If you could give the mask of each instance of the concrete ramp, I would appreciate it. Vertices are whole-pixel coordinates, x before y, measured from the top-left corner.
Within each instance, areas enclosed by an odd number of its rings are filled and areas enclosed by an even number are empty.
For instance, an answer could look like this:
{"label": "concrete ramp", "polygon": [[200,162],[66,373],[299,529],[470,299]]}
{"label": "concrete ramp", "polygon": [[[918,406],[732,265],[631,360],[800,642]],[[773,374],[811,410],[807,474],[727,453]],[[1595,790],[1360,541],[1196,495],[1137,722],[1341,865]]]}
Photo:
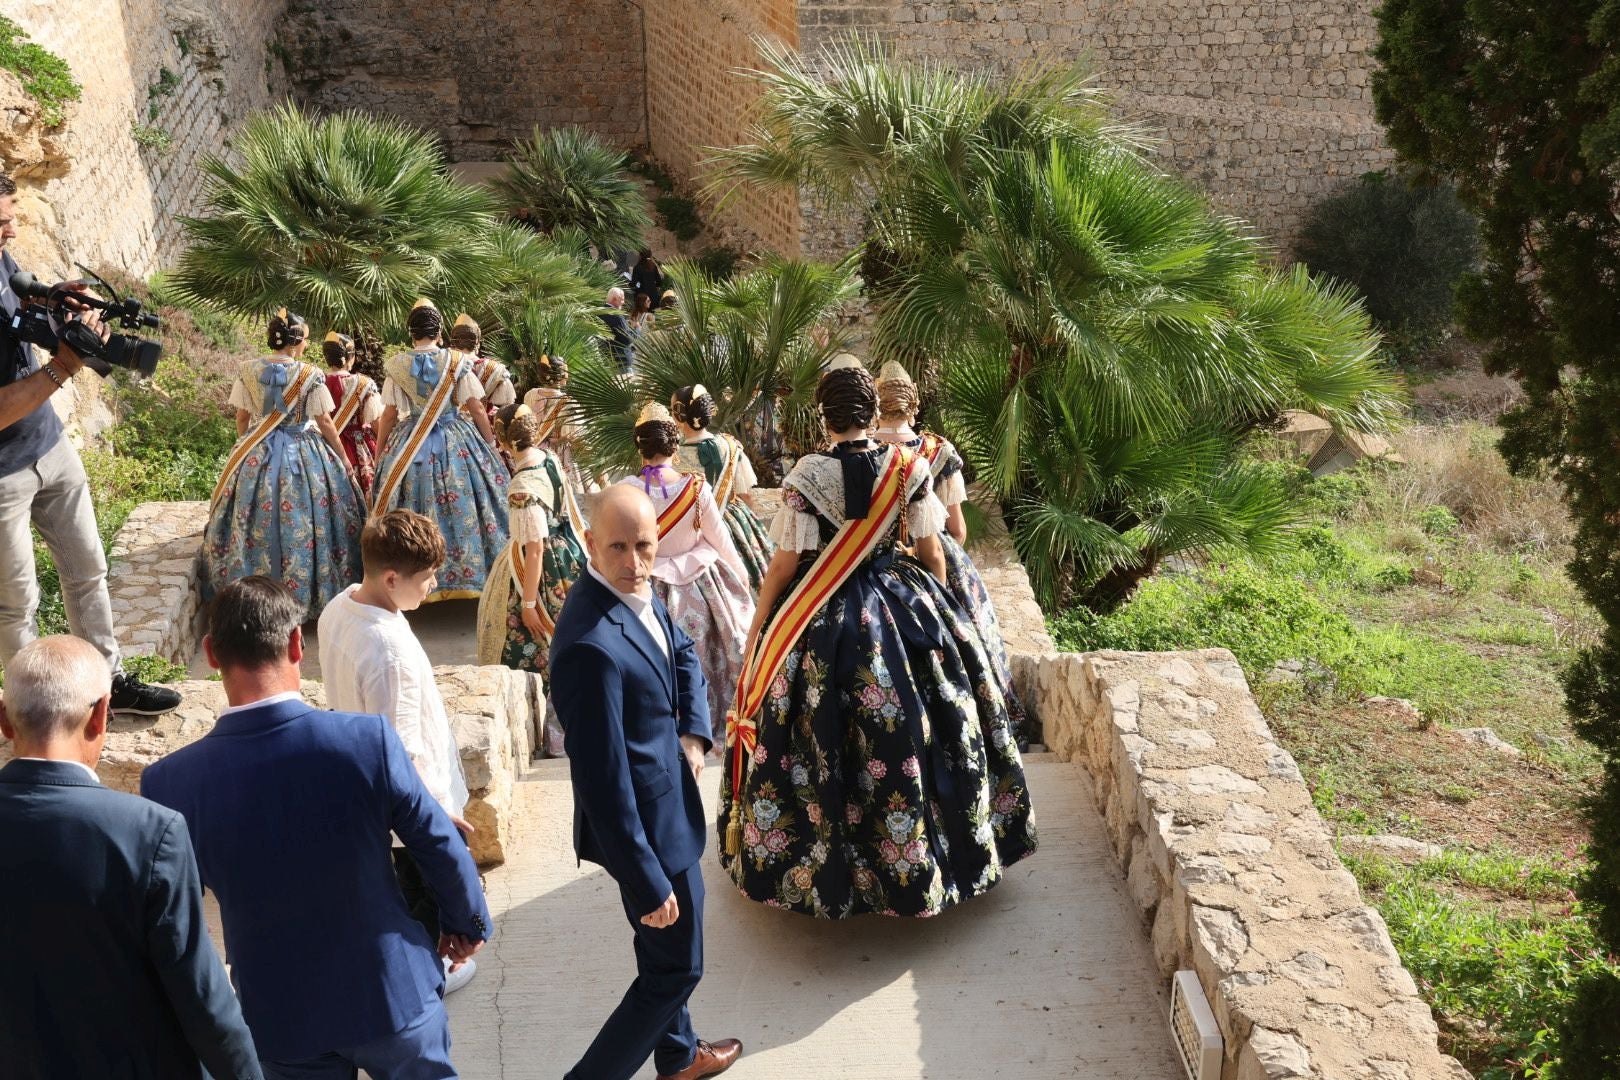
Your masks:
{"label": "concrete ramp", "polygon": [[[930,921],[863,919],[825,924],[743,900],[707,852],[706,975],[692,1002],[699,1035],[742,1038],[748,1051],[727,1076],[745,1080],[1059,1080],[1167,1080],[1181,1075],[1168,1037],[1166,1006],[1146,938],[1089,796],[1089,779],[1080,767],[1034,756],[1028,768],[1043,847],[989,894]],[[575,1062],[634,976],[631,940],[614,883],[599,868],[575,866],[569,839],[572,802],[566,762],[545,762],[519,785],[513,853],[485,882],[499,933],[480,956],[478,978],[449,1000],[456,1064],[466,1080],[558,1078]],[[722,769],[711,764],[702,780],[711,817]]]}

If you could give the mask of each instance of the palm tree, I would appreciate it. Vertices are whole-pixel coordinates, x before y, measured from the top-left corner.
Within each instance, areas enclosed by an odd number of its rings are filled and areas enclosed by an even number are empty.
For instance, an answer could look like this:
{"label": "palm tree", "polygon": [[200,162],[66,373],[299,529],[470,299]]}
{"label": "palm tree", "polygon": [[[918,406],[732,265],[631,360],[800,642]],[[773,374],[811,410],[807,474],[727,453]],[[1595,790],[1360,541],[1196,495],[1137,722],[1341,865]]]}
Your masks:
{"label": "palm tree", "polygon": [[548,234],[560,228],[576,229],[602,252],[639,248],[644,234],[652,223],[641,186],[627,173],[627,155],[580,127],[568,126],[544,131],[536,126],[530,139],[518,142],[506,173],[490,183],[509,214]]}
{"label": "palm tree", "polygon": [[808,63],[786,52],[773,53],[756,142],[718,155],[730,182],[800,183],[834,204],[856,200],[866,212],[868,259],[884,268],[876,289],[875,351],[913,366],[941,361],[944,427],[1007,515],[1016,545],[1049,607],[1075,598],[1100,609],[1117,604],[1168,555],[1230,545],[1254,552],[1282,543],[1290,520],[1281,491],[1240,455],[1240,435],[1286,408],[1308,408],[1348,428],[1386,426],[1395,412],[1397,383],[1377,362],[1379,339],[1349,292],[1263,266],[1258,245],[1239,223],[1214,215],[1196,193],[1150,166],[1134,131],[1111,122],[1077,69],[1020,73],[1004,83],[985,75],[956,78],[940,67],[898,64],[858,41]]}
{"label": "palm tree", "polygon": [[586,429],[587,456],[593,468],[621,470],[636,464],[631,435],[635,415],[646,401],[666,402],[681,386],[702,383],[718,404],[713,427],[738,435],[764,476],[780,453],[768,410],[775,412],[783,433],[814,440],[813,392],[823,365],[846,344],[832,319],[858,289],[852,259],[835,265],[770,257],[757,267],[724,281],[711,280],[695,262],[674,261],[664,267],[676,290],[679,319],[672,325],[654,330],[637,343],[635,371],[627,380],[608,364],[594,364],[571,377],[570,391]]}
{"label": "palm tree", "polygon": [[205,163],[204,216],[182,219],[189,243],[170,280],[181,302],[258,318],[282,305],[303,315],[315,326],[355,333],[396,333],[417,296],[430,295],[450,310],[496,291],[504,264],[494,238],[495,206],[487,193],[454,181],[434,140],[395,120],[355,112],[316,118],[289,104],[251,117],[235,140],[236,162],[214,157]]}

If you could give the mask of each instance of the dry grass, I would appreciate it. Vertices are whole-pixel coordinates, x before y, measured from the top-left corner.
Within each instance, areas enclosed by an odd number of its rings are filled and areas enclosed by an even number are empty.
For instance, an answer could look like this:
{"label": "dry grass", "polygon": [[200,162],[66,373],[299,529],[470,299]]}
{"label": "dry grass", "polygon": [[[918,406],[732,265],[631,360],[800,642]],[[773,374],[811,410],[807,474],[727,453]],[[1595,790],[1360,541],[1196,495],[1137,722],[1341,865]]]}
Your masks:
{"label": "dry grass", "polygon": [[1472,536],[1481,542],[1506,551],[1561,553],[1573,536],[1573,526],[1563,502],[1560,485],[1550,477],[1529,478],[1512,476],[1496,448],[1497,429],[1475,422],[1445,424],[1417,424],[1399,433],[1390,440],[1408,464],[1393,468],[1385,478],[1392,501],[1406,518],[1427,506],[1446,506]]}

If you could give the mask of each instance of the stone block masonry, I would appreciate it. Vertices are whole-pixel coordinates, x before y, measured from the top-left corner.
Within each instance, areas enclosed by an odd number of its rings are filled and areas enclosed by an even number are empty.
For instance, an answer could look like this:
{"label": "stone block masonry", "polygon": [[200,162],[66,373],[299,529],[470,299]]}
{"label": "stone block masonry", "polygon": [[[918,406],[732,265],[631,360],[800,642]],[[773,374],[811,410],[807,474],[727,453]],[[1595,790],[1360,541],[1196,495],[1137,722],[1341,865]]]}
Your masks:
{"label": "stone block masonry", "polygon": [[21,235],[13,244],[21,263],[43,277],[70,274],[74,262],[144,277],[174,261],[182,239],[179,217],[199,210],[203,158],[226,151],[231,131],[249,112],[270,105],[284,90],[279,67],[266,64],[275,27],[285,6],[284,0],[233,0],[225,5],[179,0],[0,0],[0,12],[20,25],[32,40],[67,60],[84,93],[53,142],[51,158],[35,163],[14,162],[5,154],[6,136],[0,132],[0,156],[19,169]]}
{"label": "stone block masonry", "polygon": [[453,161],[485,161],[504,157],[513,140],[528,137],[534,128],[577,124],[627,149],[646,143],[646,67],[643,48],[642,0],[450,0],[435,4],[387,4],[369,0],[293,0],[277,43],[302,99],[321,110],[362,109],[395,117],[439,135]]}
{"label": "stone block masonry", "polygon": [[1042,723],[1048,745],[1058,756],[1084,763],[1128,887],[1144,918],[1163,977],[1181,968],[1195,970],[1224,1035],[1226,1056],[1221,1080],[1466,1080],[1468,1072],[1437,1049],[1437,1025],[1394,949],[1382,918],[1362,901],[1356,881],[1342,865],[1291,756],[1275,740],[1230,652],[1218,649],[1184,653],[1018,654],[1013,663],[1026,703]]}
{"label": "stone block masonry", "polygon": [[203,502],[164,502],[140,504],[131,514],[115,538],[109,554],[108,588],[117,638],[126,656],[157,656],[174,663],[187,664],[196,650],[200,609],[201,535],[207,524],[208,504]]}

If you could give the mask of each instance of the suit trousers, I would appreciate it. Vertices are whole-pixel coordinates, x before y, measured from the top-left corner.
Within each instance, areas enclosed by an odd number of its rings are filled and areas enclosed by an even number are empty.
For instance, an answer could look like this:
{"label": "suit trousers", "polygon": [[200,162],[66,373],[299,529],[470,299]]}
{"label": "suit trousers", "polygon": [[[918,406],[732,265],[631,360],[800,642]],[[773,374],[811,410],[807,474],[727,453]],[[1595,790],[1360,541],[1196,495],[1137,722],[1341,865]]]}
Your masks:
{"label": "suit trousers", "polygon": [[686,1003],[701,979],[703,964],[702,926],[704,887],[700,863],[670,878],[680,913],[674,925],[656,930],[639,922],[648,912],[640,910],[628,891],[620,886],[624,909],[635,934],[634,944],[638,976],[566,1080],[632,1080],[651,1054],[659,1075],[673,1075],[690,1066],[696,1055],[697,1041]]}
{"label": "suit trousers", "polygon": [[435,1001],[426,1012],[406,1027],[388,1036],[357,1047],[333,1051],[298,1061],[260,1060],[266,1080],[355,1080],[363,1068],[372,1080],[456,1080],[457,1074],[450,1061],[450,1037],[447,1013],[441,1001]]}
{"label": "suit trousers", "polygon": [[70,632],[100,651],[115,672],[121,667],[107,585],[107,568],[84,468],[77,452],[65,436],[36,463],[0,478],[0,666],[7,664],[15,653],[37,637],[36,614],[41,598],[29,525],[37,527],[56,565]]}

